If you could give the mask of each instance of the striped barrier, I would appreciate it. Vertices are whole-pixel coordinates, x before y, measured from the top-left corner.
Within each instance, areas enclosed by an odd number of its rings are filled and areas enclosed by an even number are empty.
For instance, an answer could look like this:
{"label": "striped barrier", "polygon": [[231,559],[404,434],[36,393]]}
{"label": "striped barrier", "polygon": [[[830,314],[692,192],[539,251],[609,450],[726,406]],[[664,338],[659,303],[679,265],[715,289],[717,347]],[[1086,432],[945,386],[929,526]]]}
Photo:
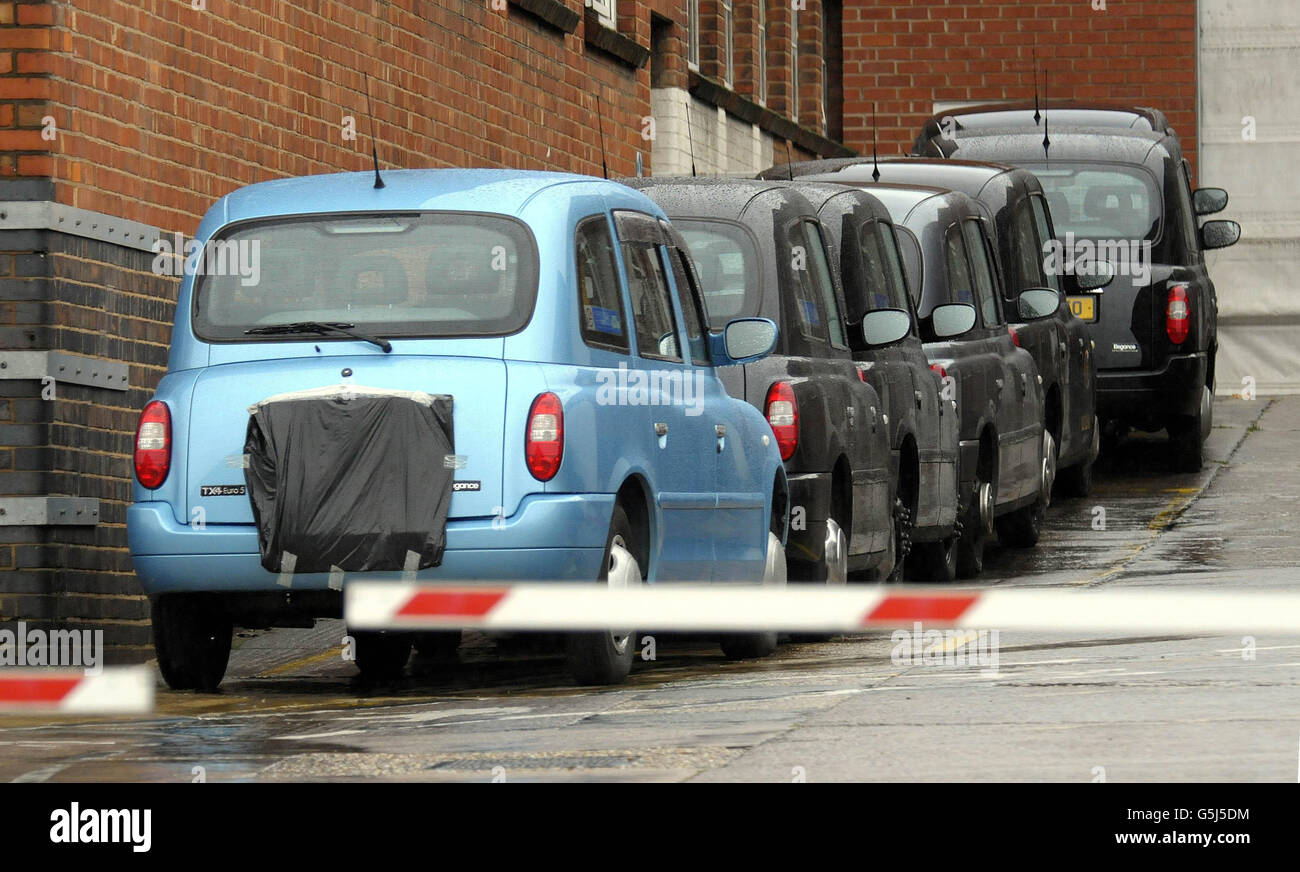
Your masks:
{"label": "striped barrier", "polygon": [[1182,588],[1087,591],[1029,588],[958,590],[950,588],[791,585],[783,588],[743,587],[731,585],[665,585],[620,589],[568,583],[436,584],[413,582],[356,582],[345,587],[345,620],[351,629],[482,629],[512,631],[586,631],[628,626],[644,630],[695,632],[772,631],[825,633],[911,627],[915,622],[938,628],[1135,633],[1300,634],[1300,593],[1192,591]]}
{"label": "striped barrier", "polygon": [[147,666],[105,668],[97,674],[89,674],[80,669],[36,668],[0,668],[0,712],[97,714],[139,713],[152,711],[154,699],[154,675]]}

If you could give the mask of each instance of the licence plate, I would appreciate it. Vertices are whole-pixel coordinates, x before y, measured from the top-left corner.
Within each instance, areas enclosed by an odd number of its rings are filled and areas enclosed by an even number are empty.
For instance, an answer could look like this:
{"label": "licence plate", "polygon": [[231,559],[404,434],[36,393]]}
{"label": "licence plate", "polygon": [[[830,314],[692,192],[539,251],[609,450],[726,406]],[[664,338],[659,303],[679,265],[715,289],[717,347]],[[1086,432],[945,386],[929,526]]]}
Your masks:
{"label": "licence plate", "polygon": [[1067,301],[1071,311],[1075,316],[1081,320],[1091,322],[1096,320],[1096,299],[1092,296],[1068,296]]}

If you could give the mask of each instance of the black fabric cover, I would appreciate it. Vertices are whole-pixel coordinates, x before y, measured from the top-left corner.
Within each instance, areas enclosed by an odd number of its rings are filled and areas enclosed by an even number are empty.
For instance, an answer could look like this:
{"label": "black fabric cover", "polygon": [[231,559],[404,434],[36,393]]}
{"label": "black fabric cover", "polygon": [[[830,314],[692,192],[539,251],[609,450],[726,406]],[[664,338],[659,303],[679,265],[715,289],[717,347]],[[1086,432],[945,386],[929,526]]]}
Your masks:
{"label": "black fabric cover", "polygon": [[245,476],[258,534],[262,565],[269,571],[297,573],[328,572],[335,566],[345,571],[389,571],[436,566],[441,562],[454,472],[443,459],[454,454],[451,396],[343,387],[272,396],[250,408],[245,447],[247,462]]}

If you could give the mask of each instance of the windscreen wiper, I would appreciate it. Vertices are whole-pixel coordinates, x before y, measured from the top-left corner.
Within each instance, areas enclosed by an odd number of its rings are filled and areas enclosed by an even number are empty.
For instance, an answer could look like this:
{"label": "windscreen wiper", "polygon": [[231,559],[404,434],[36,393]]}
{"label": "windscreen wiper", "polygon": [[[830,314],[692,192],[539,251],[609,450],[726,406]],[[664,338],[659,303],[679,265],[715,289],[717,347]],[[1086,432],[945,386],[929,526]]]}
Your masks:
{"label": "windscreen wiper", "polygon": [[390,353],[392,349],[391,343],[386,339],[354,330],[355,325],[348,323],[307,321],[282,324],[270,325],[244,330],[245,335],[283,335],[308,334],[326,335],[331,333],[340,334],[371,343],[379,347],[386,353]]}

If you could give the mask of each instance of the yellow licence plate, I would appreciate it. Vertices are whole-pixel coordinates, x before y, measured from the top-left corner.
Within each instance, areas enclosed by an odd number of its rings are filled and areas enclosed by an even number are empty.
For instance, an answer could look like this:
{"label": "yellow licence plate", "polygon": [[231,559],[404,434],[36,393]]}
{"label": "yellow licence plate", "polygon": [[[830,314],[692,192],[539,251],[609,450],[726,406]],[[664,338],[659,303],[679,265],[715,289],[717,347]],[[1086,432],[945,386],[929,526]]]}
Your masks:
{"label": "yellow licence plate", "polygon": [[1096,301],[1094,296],[1069,296],[1067,300],[1071,311],[1075,316],[1081,320],[1091,322],[1096,320]]}

